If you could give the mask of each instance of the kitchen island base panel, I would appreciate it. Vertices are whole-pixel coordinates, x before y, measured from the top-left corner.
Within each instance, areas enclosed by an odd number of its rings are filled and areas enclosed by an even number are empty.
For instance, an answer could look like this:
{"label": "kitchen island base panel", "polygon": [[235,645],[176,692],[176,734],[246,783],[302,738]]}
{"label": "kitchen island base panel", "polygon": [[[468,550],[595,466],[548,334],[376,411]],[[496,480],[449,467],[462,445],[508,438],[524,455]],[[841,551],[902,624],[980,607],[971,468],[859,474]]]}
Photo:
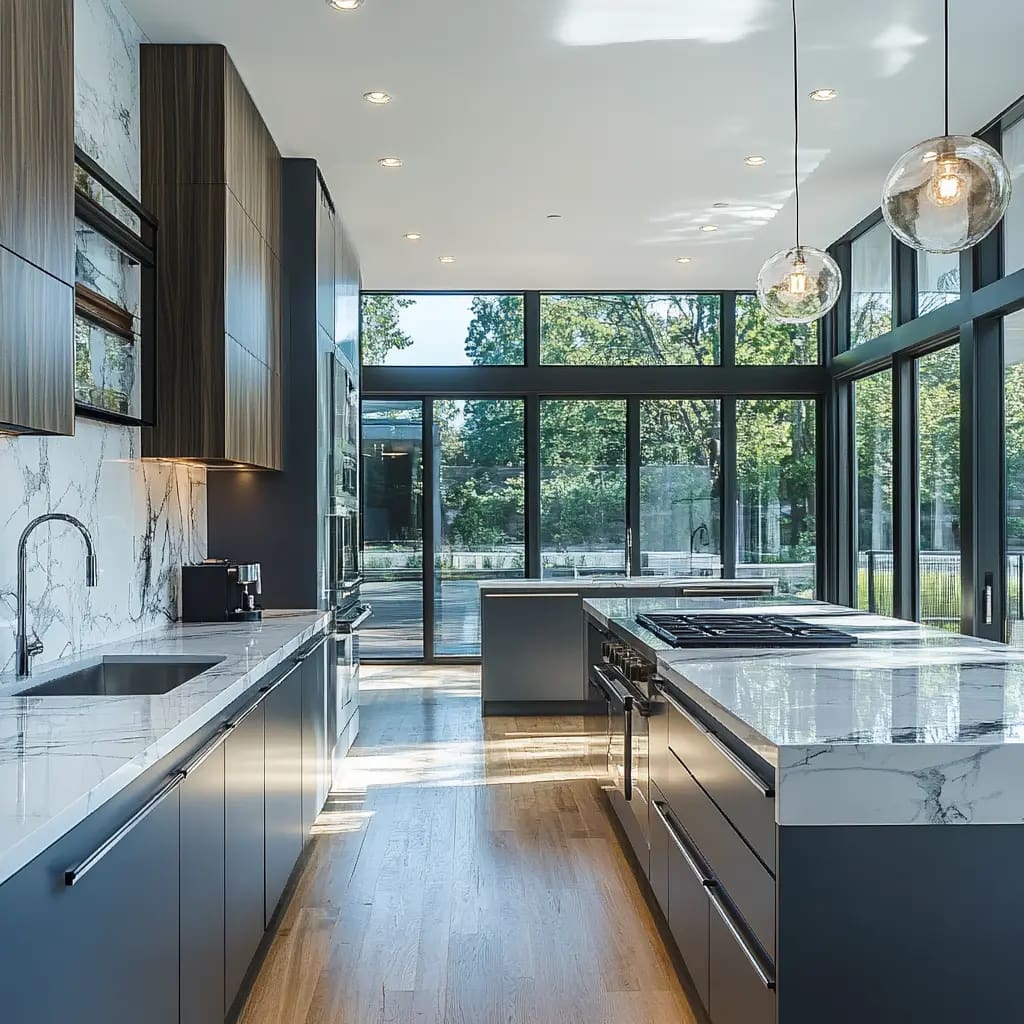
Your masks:
{"label": "kitchen island base panel", "polygon": [[824,1013],[830,1024],[862,1024],[866,1021],[926,1022],[930,1024],[1000,1024],[1021,1019],[1020,996],[1015,982],[1020,975],[1020,943],[1024,928],[1024,827],[1017,825],[785,826],[778,829],[778,1024],[820,1024]]}

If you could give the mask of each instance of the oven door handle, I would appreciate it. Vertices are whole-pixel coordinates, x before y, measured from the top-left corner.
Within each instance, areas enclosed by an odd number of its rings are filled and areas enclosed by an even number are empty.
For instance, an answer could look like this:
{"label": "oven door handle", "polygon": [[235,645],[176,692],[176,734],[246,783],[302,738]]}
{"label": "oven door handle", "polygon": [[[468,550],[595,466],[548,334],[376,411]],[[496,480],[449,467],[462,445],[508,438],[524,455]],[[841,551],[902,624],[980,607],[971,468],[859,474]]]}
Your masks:
{"label": "oven door handle", "polygon": [[605,694],[608,698],[623,705],[632,704],[635,700],[634,695],[624,686],[595,665],[591,667],[591,679]]}
{"label": "oven door handle", "polygon": [[634,695],[629,690],[603,671],[595,664],[591,669],[591,678],[604,693],[610,704],[614,702],[621,705],[623,720],[623,772],[624,778],[623,785],[624,797],[628,802],[632,799],[633,784],[632,769],[632,742],[633,728],[632,717],[635,701]]}

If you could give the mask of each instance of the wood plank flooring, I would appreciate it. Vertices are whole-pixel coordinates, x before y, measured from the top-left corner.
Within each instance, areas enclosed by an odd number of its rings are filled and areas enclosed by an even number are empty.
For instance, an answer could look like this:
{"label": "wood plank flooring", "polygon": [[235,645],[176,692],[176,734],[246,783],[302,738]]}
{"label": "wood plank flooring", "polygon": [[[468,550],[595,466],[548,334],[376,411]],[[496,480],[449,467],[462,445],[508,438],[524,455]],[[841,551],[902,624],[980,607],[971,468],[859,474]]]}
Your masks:
{"label": "wood plank flooring", "polygon": [[579,717],[479,719],[479,669],[458,667],[363,667],[361,732],[316,827],[314,847],[242,1015],[242,1024],[667,1024],[696,1020],[647,904],[613,830],[603,798],[588,766],[589,738]]}

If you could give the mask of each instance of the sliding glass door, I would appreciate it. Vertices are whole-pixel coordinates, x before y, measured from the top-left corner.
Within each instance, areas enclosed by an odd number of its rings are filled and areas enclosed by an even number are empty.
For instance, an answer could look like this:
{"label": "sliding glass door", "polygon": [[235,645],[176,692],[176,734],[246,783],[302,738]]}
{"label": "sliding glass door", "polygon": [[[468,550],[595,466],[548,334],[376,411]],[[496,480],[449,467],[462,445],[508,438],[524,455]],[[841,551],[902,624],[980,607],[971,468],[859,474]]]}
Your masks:
{"label": "sliding glass door", "polygon": [[540,407],[540,515],[541,571],[543,577],[578,577],[626,574],[626,400],[544,399]]}
{"label": "sliding glass door", "polygon": [[526,564],[524,521],[524,402],[519,399],[439,399],[433,401],[433,424],[437,439],[432,486],[434,545],[433,653],[440,656],[478,656],[480,652],[480,580],[523,578]]}
{"label": "sliding glass door", "polygon": [[641,576],[696,576],[721,577],[721,402],[715,399],[641,400],[640,405],[639,530]]}

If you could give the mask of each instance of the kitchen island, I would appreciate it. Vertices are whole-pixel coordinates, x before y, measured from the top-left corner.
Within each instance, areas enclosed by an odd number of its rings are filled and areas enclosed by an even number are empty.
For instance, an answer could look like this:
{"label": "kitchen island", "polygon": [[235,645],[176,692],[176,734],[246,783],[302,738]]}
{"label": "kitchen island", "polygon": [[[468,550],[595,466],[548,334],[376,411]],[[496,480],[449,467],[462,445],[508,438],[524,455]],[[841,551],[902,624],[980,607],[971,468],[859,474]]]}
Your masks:
{"label": "kitchen island", "polygon": [[743,594],[773,594],[778,580],[771,578],[724,580],[711,577],[588,577],[569,578],[489,580],[480,582],[481,620],[481,705],[482,715],[582,713],[591,699],[587,680],[583,600],[592,597],[658,596],[670,599],[684,595]]}
{"label": "kitchen island", "polygon": [[[590,669],[618,693],[643,713],[633,718],[628,800],[619,759],[610,763],[609,795],[714,1024],[898,1021],[943,1022],[1016,1020],[1020,1017],[1014,983],[1024,901],[1024,654],[1006,646],[816,602],[768,597],[750,600],[623,598],[584,601],[590,629]],[[636,622],[637,614],[654,612],[786,615],[856,636],[856,646],[828,648],[677,649]],[[617,745],[619,711],[609,712],[611,748]]]}

